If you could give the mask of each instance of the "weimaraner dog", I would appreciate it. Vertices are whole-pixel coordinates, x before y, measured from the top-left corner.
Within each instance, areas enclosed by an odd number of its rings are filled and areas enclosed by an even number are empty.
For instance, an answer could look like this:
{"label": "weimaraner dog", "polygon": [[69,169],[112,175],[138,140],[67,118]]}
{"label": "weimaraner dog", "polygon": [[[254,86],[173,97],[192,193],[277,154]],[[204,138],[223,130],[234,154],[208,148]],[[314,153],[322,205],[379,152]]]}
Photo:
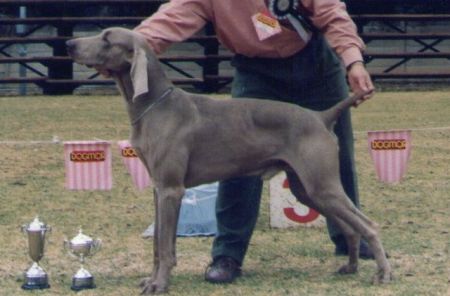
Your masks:
{"label": "weimaraner dog", "polygon": [[378,269],[374,278],[374,283],[387,283],[391,281],[391,269],[380,240],[377,224],[371,221],[354,206],[347,197],[340,182],[337,140],[331,130],[336,119],[342,111],[361,100],[366,93],[347,98],[326,111],[320,112],[311,111],[291,104],[257,99],[217,100],[200,95],[188,93],[174,86],[164,73],[156,57],[142,36],[130,30],[119,28],[109,28],[95,36],[68,40],[67,49],[75,62],[96,68],[109,73],[114,79],[125,100],[131,124],[131,143],[146,166],[155,186],[155,212],[154,259],[152,276],[142,280],[143,294],[167,292],[171,270],[176,264],[176,229],[181,200],[186,188],[209,182],[247,175],[257,175],[266,176],[282,170],[287,172],[292,193],[304,204],[318,211],[328,218],[336,221],[345,234],[349,249],[349,262],[339,269],[339,273],[356,273],[360,238],[365,238],[374,254]]}

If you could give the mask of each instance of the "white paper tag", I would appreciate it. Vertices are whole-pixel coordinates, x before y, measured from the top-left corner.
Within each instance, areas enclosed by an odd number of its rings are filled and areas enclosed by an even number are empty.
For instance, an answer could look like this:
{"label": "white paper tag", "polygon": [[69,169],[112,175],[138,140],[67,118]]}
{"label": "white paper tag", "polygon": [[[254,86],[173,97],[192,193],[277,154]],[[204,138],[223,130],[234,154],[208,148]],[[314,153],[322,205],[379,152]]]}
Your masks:
{"label": "white paper tag", "polygon": [[279,23],[276,19],[269,15],[269,13],[260,12],[252,16],[252,21],[256,30],[259,40],[262,41],[281,32],[281,27]]}

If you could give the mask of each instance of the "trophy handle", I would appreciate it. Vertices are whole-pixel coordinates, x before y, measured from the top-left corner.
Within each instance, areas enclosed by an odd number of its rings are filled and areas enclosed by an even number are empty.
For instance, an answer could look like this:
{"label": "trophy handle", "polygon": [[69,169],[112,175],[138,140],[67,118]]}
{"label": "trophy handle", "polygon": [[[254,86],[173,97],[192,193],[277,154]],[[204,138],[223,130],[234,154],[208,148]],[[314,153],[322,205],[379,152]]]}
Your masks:
{"label": "trophy handle", "polygon": [[101,249],[102,245],[102,241],[101,239],[97,239],[93,241],[91,248],[92,252],[91,253],[92,255],[96,253]]}
{"label": "trophy handle", "polygon": [[66,252],[72,257],[78,259],[78,257],[74,254],[71,252],[70,246],[70,242],[67,238],[65,239],[64,239],[63,243],[63,247]]}
{"label": "trophy handle", "polygon": [[48,236],[46,238],[46,235],[48,235],[52,232],[52,227],[50,226],[45,225],[45,229],[44,227],[41,231],[42,238],[43,237],[48,239]]}

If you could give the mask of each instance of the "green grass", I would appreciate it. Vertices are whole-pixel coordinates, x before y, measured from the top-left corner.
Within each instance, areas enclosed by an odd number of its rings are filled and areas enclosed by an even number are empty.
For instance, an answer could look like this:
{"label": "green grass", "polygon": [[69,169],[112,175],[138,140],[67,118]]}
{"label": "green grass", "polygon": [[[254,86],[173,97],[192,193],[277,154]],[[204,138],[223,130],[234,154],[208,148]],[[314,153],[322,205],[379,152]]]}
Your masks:
{"label": "green grass", "polygon": [[[450,268],[448,257],[450,238],[450,178],[450,92],[431,92],[383,92],[353,111],[356,156],[363,211],[380,224],[383,242],[391,257],[395,278],[394,283],[384,286],[372,286],[369,281],[376,268],[373,261],[362,261],[358,275],[341,276],[334,273],[347,259],[333,256],[333,247],[324,228],[270,229],[269,222],[267,188],[265,188],[261,213],[244,266],[244,276],[234,284],[223,286],[209,284],[203,281],[203,272],[210,259],[211,238],[180,238],[177,243],[178,265],[174,270],[169,295],[449,295]],[[78,293],[77,295],[137,295],[140,291],[136,284],[151,271],[152,243],[141,239],[140,234],[153,219],[151,189],[141,193],[134,189],[118,155],[117,146],[113,146],[114,189],[107,192],[78,192],[64,190],[63,146],[59,144],[30,144],[29,141],[51,141],[54,136],[62,140],[89,140],[94,139],[119,140],[128,138],[128,121],[121,98],[114,96],[79,96],[45,97],[0,97],[0,202],[0,295],[76,295],[70,289],[72,275],[80,265],[63,251],[63,239],[75,236],[79,225],[83,226],[86,234],[103,239],[103,249],[87,261],[86,267],[96,276],[97,289]],[[413,151],[407,174],[399,185],[387,185],[377,181],[367,147],[366,130],[413,128]],[[19,231],[19,226],[30,221],[37,213],[53,228],[46,245],[46,252],[41,264],[50,275],[51,289],[33,292],[20,290],[23,273],[31,264],[27,251],[26,237]]]}

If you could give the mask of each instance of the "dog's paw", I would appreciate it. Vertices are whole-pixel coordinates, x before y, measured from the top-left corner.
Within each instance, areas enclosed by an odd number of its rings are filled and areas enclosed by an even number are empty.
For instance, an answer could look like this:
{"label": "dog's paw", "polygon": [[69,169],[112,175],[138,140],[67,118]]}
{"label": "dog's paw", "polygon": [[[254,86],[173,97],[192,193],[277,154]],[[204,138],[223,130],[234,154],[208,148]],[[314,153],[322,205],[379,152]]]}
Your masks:
{"label": "dog's paw", "polygon": [[393,275],[391,271],[387,271],[379,270],[374,276],[372,282],[374,285],[387,284],[393,281]]}
{"label": "dog's paw", "polygon": [[141,288],[143,288],[149,284],[151,284],[152,280],[153,281],[152,277],[146,277],[144,278],[140,281],[139,286]]}
{"label": "dog's paw", "polygon": [[346,264],[339,268],[337,272],[340,274],[353,274],[357,272],[358,270],[358,269],[357,265],[354,265]]}
{"label": "dog's paw", "polygon": [[143,289],[140,295],[147,295],[162,294],[168,292],[167,285],[159,285],[158,283],[154,282],[148,282],[142,287]]}
{"label": "dog's paw", "polygon": [[162,294],[167,292],[168,290],[168,282],[166,281],[161,281],[155,280],[153,276],[151,277],[147,277],[142,279],[140,283],[140,287],[142,288],[141,295],[147,295]]}

